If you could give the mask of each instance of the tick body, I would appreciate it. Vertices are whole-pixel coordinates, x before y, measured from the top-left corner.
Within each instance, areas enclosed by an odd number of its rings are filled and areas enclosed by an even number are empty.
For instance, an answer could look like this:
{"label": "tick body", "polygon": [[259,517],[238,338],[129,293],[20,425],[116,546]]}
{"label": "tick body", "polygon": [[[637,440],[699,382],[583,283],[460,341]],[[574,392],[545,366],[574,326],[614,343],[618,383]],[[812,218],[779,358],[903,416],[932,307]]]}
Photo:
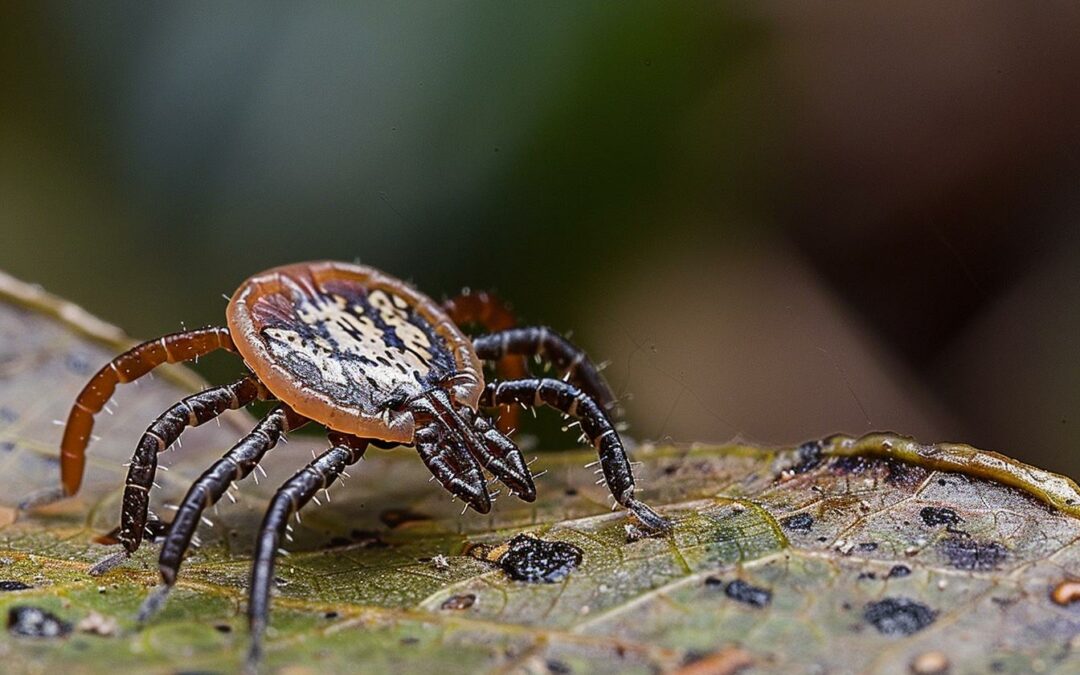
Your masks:
{"label": "tick body", "polygon": [[[210,388],[181,400],[151,424],[136,447],[125,485],[119,539],[127,556],[139,548],[146,527],[158,453],[171,446],[185,430],[257,400],[277,401],[276,407],[189,488],[168,531],[160,555],[161,586],[145,601],[140,617],[145,620],[158,610],[171,588],[204,510],[218,501],[233,482],[244,479],[287,431],[312,422],[325,426],[330,447],[282,485],[271,501],[256,539],[248,608],[251,637],[250,664],[257,662],[267,620],[274,561],[289,518],[362,456],[369,444],[412,446],[439,484],[481,514],[490,511],[489,474],[522,500],[534,501],[537,489],[521,452],[504,430],[509,406],[549,406],[579,421],[584,435],[597,449],[605,481],[616,502],[630,510],[647,530],[666,531],[670,523],[634,496],[634,480],[624,446],[609,416],[616,400],[598,370],[583,352],[556,333],[542,327],[513,327],[504,308],[484,294],[467,295],[440,305],[403,282],[370,267],[327,261],[281,266],[247,279],[229,300],[226,326],[175,333],[137,346],[108,363],[85,386],[72,408],[61,444],[61,482],[64,495],[76,494],[81,482],[94,415],[104,407],[119,383],[131,382],[161,364],[187,361],[220,349],[240,355],[249,372],[236,382]],[[522,357],[537,356],[559,370],[560,378],[528,377]],[[484,382],[483,362],[497,362],[508,379]],[[469,339],[459,326],[475,322],[495,331]]]}

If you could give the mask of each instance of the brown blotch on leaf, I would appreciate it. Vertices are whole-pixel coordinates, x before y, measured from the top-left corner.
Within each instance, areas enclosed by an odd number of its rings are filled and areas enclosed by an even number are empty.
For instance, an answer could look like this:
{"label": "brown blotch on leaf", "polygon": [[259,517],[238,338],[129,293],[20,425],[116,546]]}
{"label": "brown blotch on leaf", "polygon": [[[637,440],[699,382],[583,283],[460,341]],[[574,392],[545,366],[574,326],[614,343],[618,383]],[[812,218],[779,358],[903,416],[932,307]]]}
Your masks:
{"label": "brown blotch on leaf", "polygon": [[674,673],[678,675],[732,675],[754,664],[751,653],[735,647],[730,647],[720,651],[694,658]]}
{"label": "brown blotch on leaf", "polygon": [[499,547],[500,552],[493,554],[496,549],[491,544],[483,543],[469,542],[463,547],[462,554],[484,562],[496,562],[498,557],[505,551],[505,544]]}
{"label": "brown blotch on leaf", "polygon": [[1051,598],[1056,604],[1064,606],[1080,601],[1080,580],[1065,580],[1058,584],[1051,592]]}
{"label": "brown blotch on leaf", "polygon": [[407,524],[431,520],[429,515],[417,512],[407,508],[401,509],[387,509],[380,513],[379,517],[381,522],[388,527],[393,529]]}

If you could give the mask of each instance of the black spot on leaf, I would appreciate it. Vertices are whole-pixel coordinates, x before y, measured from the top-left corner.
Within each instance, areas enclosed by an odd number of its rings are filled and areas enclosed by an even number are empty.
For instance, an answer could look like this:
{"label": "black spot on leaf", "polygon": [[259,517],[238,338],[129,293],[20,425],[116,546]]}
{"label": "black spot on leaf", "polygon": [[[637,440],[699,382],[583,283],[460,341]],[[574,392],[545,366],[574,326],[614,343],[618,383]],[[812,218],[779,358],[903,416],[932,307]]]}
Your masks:
{"label": "black spot on leaf", "polygon": [[913,634],[932,624],[936,618],[937,612],[919,602],[906,598],[886,598],[880,601],[868,603],[864,608],[863,617],[881,633],[887,635],[900,635],[904,636]]}
{"label": "black spot on leaf", "polygon": [[949,559],[949,564],[958,569],[974,571],[988,571],[996,569],[1007,558],[1008,550],[998,542],[982,542],[958,536],[944,539],[938,544],[938,549]]}
{"label": "black spot on leaf", "polygon": [[9,591],[16,591],[29,589],[33,587],[22,582],[10,580],[0,581],[0,591],[6,592]]}
{"label": "black spot on leaf", "polygon": [[807,472],[815,468],[821,464],[823,444],[820,440],[805,442],[796,449],[797,461],[793,469],[795,473],[799,474]]}
{"label": "black spot on leaf", "polygon": [[14,606],[9,609],[8,613],[7,628],[9,633],[18,637],[51,638],[67,636],[72,630],[72,626],[46,610],[30,606]]}
{"label": "black spot on leaf", "polygon": [[781,521],[781,525],[786,529],[801,532],[809,532],[812,528],[814,524],[814,519],[811,515],[804,513],[800,513],[785,518]]}
{"label": "black spot on leaf", "polygon": [[911,573],[911,569],[905,565],[899,564],[893,566],[889,571],[886,578],[900,578],[909,576]]}
{"label": "black spot on leaf", "polygon": [[929,527],[933,527],[942,525],[951,526],[963,522],[963,520],[953,509],[942,507],[924,507],[920,512],[920,516],[924,523]]}
{"label": "black spot on leaf", "polygon": [[851,456],[838,458],[831,467],[833,472],[839,475],[858,474],[864,473],[874,465],[875,461],[859,456]]}
{"label": "black spot on leaf", "polygon": [[535,583],[555,583],[566,577],[582,560],[582,550],[570,544],[556,541],[552,542],[544,541],[528,535],[519,535],[510,540],[508,551],[499,558],[498,563],[511,579]]}
{"label": "black spot on leaf", "polygon": [[902,487],[914,487],[919,484],[925,479],[928,472],[924,468],[893,459],[886,460],[888,472],[885,479],[887,484]]}
{"label": "black spot on leaf", "polygon": [[727,584],[725,590],[725,594],[732,599],[756,607],[765,607],[771,602],[772,592],[763,588],[754,586],[742,580],[735,580]]}

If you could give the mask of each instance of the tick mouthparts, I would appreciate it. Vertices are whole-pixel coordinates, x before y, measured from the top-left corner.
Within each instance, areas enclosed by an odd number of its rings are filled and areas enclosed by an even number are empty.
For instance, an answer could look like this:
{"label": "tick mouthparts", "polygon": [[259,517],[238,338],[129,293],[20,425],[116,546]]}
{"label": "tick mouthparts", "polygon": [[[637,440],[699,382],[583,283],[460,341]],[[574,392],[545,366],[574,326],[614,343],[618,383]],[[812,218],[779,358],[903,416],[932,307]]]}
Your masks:
{"label": "tick mouthparts", "polygon": [[469,472],[467,476],[457,479],[453,493],[461,497],[473,510],[486,515],[491,509],[491,500],[482,474],[478,472]]}
{"label": "tick mouthparts", "polygon": [[536,490],[532,475],[525,462],[522,454],[515,446],[513,452],[508,453],[505,459],[509,470],[503,482],[508,485],[521,500],[532,503],[536,497]]}

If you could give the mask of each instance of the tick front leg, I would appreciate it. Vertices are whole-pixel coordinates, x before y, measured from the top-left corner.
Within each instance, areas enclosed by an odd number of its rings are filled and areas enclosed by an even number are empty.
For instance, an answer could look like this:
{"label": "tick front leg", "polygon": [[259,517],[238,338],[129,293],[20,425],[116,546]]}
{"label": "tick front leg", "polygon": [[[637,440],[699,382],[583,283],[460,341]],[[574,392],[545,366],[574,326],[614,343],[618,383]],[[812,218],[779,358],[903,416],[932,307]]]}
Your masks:
{"label": "tick front leg", "polygon": [[242,408],[258,398],[262,387],[252,375],[231,384],[214,387],[185,398],[163,414],[148,427],[137,447],[129,467],[123,498],[120,532],[118,538],[129,555],[141,544],[147,517],[149,502],[149,491],[154,482],[157,466],[157,455],[174,443],[188,426],[197,426],[217,417],[226,410]]}
{"label": "tick front leg", "polygon": [[581,430],[597,450],[606,484],[618,503],[629,509],[646,528],[655,532],[667,532],[672,524],[634,496],[634,479],[628,458],[618,433],[597,401],[572,384],[552,378],[534,378],[506,382],[488,383],[479,404],[486,407],[519,403],[531,407],[546,405],[580,421]]}
{"label": "tick front leg", "polygon": [[368,442],[357,438],[336,433],[331,435],[331,440],[335,445],[314,460],[280,487],[272,499],[262,522],[256,541],[249,594],[248,614],[251,640],[248,656],[248,670],[253,671],[261,656],[261,642],[267,623],[270,593],[276,556],[289,518],[301,508],[320,490],[327,488],[348,466],[357,462],[364,454]]}

